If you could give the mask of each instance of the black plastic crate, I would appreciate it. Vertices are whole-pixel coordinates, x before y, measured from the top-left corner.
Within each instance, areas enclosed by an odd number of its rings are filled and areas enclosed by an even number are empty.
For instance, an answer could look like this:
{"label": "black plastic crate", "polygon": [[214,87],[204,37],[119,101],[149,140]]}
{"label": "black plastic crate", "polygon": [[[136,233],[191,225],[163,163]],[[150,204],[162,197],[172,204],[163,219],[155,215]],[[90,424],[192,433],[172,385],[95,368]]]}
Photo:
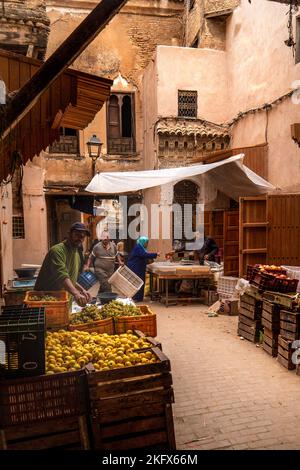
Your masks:
{"label": "black plastic crate", "polygon": [[3,308],[0,317],[0,341],[4,342],[5,350],[5,364],[0,364],[0,377],[9,378],[16,378],[40,375],[45,373],[45,311],[44,307],[36,308],[28,308],[25,306],[10,306]]}

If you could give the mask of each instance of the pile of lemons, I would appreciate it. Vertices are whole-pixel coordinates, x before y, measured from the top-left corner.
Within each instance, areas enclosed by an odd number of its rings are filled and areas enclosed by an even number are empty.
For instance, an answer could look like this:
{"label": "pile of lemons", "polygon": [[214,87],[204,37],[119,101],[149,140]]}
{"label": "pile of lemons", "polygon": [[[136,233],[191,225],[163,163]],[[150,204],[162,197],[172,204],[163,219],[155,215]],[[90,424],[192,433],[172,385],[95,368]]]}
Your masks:
{"label": "pile of lemons", "polygon": [[131,331],[118,335],[109,335],[105,333],[101,334],[96,332],[92,333],[81,331],[70,331],[60,330],[56,332],[47,332],[46,339],[46,373],[51,374],[63,372],[69,372],[79,370],[91,362],[96,370],[107,370],[159,362],[157,358],[151,351],[136,351],[140,349],[150,348],[151,345],[146,338],[139,338]]}

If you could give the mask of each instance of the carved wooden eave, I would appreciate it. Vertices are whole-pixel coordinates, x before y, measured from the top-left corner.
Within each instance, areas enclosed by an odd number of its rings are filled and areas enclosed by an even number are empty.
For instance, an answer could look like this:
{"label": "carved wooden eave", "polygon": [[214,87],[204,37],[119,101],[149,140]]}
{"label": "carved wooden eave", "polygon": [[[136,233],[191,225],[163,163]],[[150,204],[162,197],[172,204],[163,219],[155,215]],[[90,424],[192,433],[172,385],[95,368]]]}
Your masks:
{"label": "carved wooden eave", "polygon": [[156,128],[156,130],[159,135],[166,134],[176,136],[199,136],[203,138],[213,138],[230,139],[230,132],[228,127],[220,126],[213,123],[209,123],[206,121],[198,119],[189,119],[175,118],[172,117],[168,118],[163,118],[158,121]]}
{"label": "carved wooden eave", "polygon": [[159,167],[164,168],[180,166],[185,166],[204,159],[204,155],[211,151],[221,150],[228,148],[230,141],[230,132],[229,128],[212,123],[207,122],[199,119],[187,119],[170,117],[168,118],[161,118],[156,125],[156,132],[158,136],[158,151]]}

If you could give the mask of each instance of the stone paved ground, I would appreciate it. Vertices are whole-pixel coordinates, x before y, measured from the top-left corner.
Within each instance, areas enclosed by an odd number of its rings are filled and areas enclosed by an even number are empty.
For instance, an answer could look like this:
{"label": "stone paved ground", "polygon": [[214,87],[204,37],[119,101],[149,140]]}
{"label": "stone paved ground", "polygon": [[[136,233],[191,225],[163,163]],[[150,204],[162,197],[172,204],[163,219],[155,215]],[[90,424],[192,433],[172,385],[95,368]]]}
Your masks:
{"label": "stone paved ground", "polygon": [[200,305],[166,307],[154,302],[153,307],[158,315],[158,338],[162,343],[164,352],[171,360],[175,397],[173,408],[177,445],[177,449],[300,449],[300,439],[298,435],[298,427],[300,419],[300,377],[293,371],[288,371],[259,347],[245,340],[240,340],[236,333],[237,327],[237,317],[222,316],[209,318],[206,313],[207,307]]}

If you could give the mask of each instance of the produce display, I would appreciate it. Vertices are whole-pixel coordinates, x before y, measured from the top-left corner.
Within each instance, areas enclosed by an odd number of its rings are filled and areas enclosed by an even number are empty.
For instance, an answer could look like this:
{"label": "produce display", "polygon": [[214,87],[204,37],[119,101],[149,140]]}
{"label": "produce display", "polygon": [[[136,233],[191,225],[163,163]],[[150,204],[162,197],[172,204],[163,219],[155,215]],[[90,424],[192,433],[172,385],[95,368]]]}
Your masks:
{"label": "produce display", "polygon": [[271,274],[278,275],[284,275],[286,279],[285,273],[286,275],[286,271],[280,266],[272,265],[266,265],[256,264],[254,267],[258,269],[259,269],[259,271],[263,273],[264,272]]}
{"label": "produce display", "polygon": [[139,307],[132,305],[124,304],[121,302],[115,300],[105,305],[104,305],[101,310],[101,315],[102,313],[103,318],[115,317],[124,316],[139,316],[143,314],[140,309]]}
{"label": "produce display", "polygon": [[81,311],[72,315],[70,320],[70,324],[74,325],[79,324],[88,323],[90,322],[104,319],[101,309],[100,309],[95,305],[91,305],[84,307]]}
{"label": "produce display", "polygon": [[82,331],[71,331],[60,330],[56,332],[47,332],[45,350],[46,348],[46,374],[76,371],[91,363],[96,370],[100,371],[146,364],[158,362],[156,356],[150,351],[144,351],[138,352],[137,350],[151,347],[151,344],[144,338],[139,338],[130,331],[126,333],[118,335],[113,335],[94,333],[90,333]]}
{"label": "produce display", "polygon": [[29,301],[39,301],[48,302],[55,302],[59,301],[59,299],[53,296],[47,295],[40,296],[34,295],[28,298]]}

